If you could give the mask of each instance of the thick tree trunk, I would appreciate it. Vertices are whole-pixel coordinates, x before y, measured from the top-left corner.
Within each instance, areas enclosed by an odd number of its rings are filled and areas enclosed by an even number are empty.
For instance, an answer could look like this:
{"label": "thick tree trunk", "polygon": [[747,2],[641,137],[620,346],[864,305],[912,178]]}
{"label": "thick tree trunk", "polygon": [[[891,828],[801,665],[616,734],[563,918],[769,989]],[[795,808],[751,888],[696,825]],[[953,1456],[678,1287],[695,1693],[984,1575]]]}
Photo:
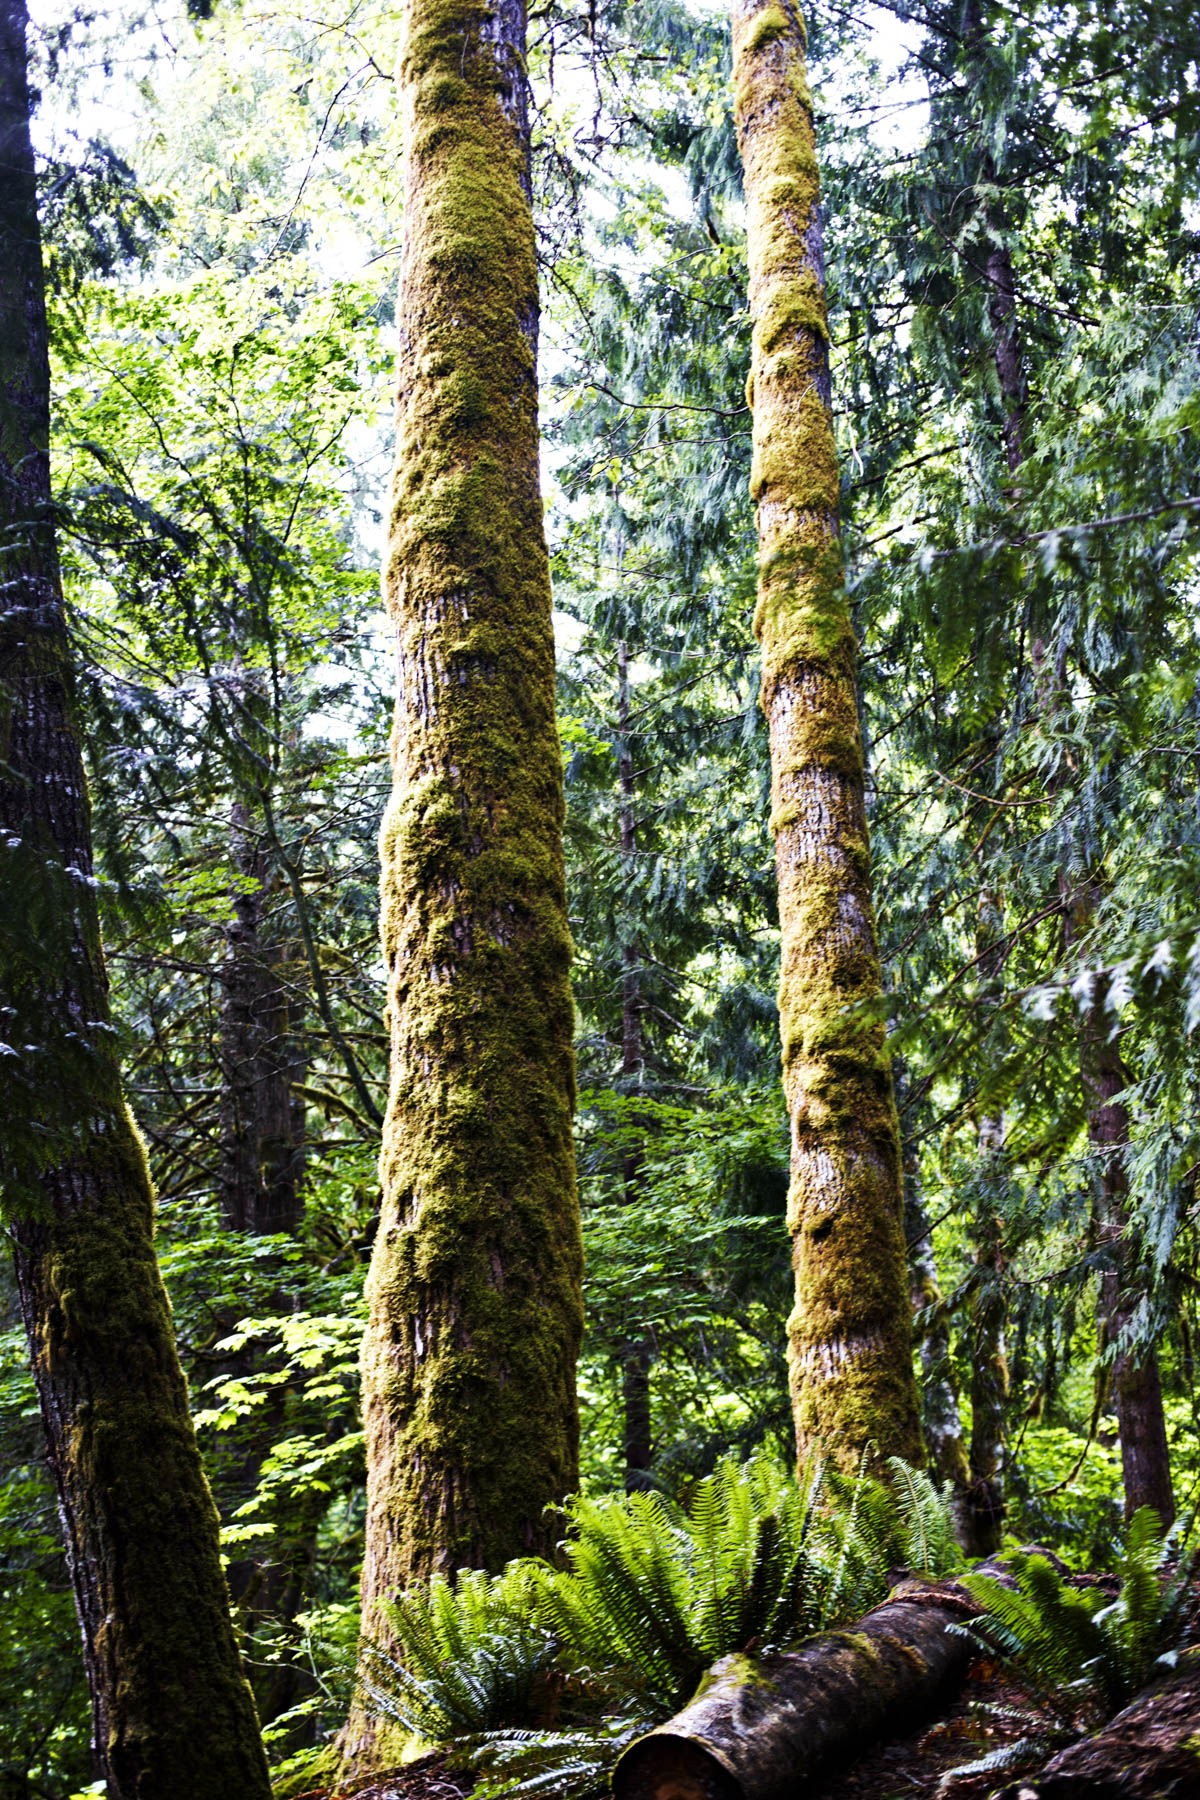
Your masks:
{"label": "thick tree trunk", "polygon": [[976,1652],[971,1638],[950,1628],[977,1614],[979,1606],[954,1585],[902,1584],[885,1604],[867,1615],[851,1630],[825,1633],[796,1652],[765,1657],[729,1656],[714,1665],[690,1704],[666,1724],[628,1748],[612,1777],[615,1800],[794,1800],[823,1771],[855,1757],[881,1737],[910,1727],[932,1711],[964,1677]]}
{"label": "thick tree trunk", "polygon": [[839,482],[831,414],[821,217],[803,23],[795,0],[735,0],[733,11],[735,114],[748,206],[754,456],[751,483],[759,530],[759,589],[755,623],[763,654],[762,702],[769,722],[782,958],[780,1001],[784,1080],[792,1128],[790,1222],[796,1301],[789,1324],[791,1388],[798,1448],[819,1444],[843,1466],[854,1466],[864,1449],[920,1461],[921,1445],[905,1264],[898,1127],[880,1009],[881,978],[872,907],[862,748],[856,705],[856,649],[844,587],[838,518]]}
{"label": "thick tree trunk", "polygon": [[19,1291],[80,1620],[92,1701],[95,1754],[112,1800],[267,1800],[269,1785],[252,1699],[238,1660],[218,1552],[217,1521],[193,1433],[168,1307],[154,1255],[152,1194],[142,1145],[121,1094],[95,900],[88,807],[73,695],[49,484],[49,371],[21,0],[0,0],[0,635],[0,818],[6,903],[21,915],[4,923],[0,1016],[18,1052],[6,1057],[1,1144]]}
{"label": "thick tree trunk", "polygon": [[[622,1083],[627,1095],[641,1079],[644,1067],[644,1047],[641,1023],[641,965],[637,939],[631,920],[636,851],[636,779],[628,733],[629,707],[628,648],[623,639],[618,646],[618,777],[620,792],[619,824],[623,882],[622,957]],[[654,1352],[648,1333],[635,1330],[622,1345],[622,1382],[624,1483],[627,1493],[646,1488],[653,1449],[650,1376]],[[631,1207],[640,1200],[643,1157],[639,1143],[628,1146],[623,1158],[624,1200]]]}
{"label": "thick tree trunk", "polygon": [[538,475],[536,258],[530,199],[524,8],[519,0],[409,0],[400,68],[407,133],[405,240],[398,306],[400,350],[396,461],[385,584],[398,642],[399,688],[393,742],[394,789],[381,834],[383,939],[389,982],[391,1081],[381,1165],[382,1212],[369,1279],[370,1315],[362,1359],[369,1488],[362,1597],[366,1632],[383,1630],[376,1603],[414,1578],[548,1548],[557,1529],[545,1509],[577,1483],[575,1366],[581,1331],[581,1250],[572,1143],[574,1073],[550,592]]}
{"label": "thick tree trunk", "polygon": [[1059,1752],[1037,1776],[1028,1776],[1004,1791],[998,1800],[1193,1800],[1200,1792],[1200,1650],[1186,1651],[1179,1666],[1141,1694],[1102,1729]]}

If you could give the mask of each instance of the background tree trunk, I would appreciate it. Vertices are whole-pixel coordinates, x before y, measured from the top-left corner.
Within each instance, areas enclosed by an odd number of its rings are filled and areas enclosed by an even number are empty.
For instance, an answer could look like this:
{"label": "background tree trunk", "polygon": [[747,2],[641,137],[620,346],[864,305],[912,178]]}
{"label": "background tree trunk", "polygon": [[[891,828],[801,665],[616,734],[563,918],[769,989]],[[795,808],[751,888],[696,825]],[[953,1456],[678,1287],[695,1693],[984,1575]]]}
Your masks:
{"label": "background tree trunk", "polygon": [[228,1800],[232,1794],[267,1800],[269,1783],[251,1696],[239,1663],[219,1559],[217,1519],[202,1469],[153,1244],[153,1201],[143,1148],[123,1099],[113,1039],[93,880],[89,814],[74,706],[49,481],[49,367],[26,64],[26,17],[22,0],[0,0],[0,622],[0,834],[5,838],[5,906],[20,902],[25,939],[6,942],[0,978],[0,1017],[22,1051],[6,1070],[3,1122],[4,1182],[20,1298],[60,1510],[92,1698],[95,1755],[114,1800]]}
{"label": "background tree trunk", "polygon": [[263,846],[254,840],[249,809],[240,801],[234,805],[232,825],[234,869],[243,880],[232,895],[222,979],[221,1045],[220,1196],[222,1214],[231,1229],[262,1235],[296,1231],[303,1213],[302,1189],[304,1108],[293,1089],[303,1083],[303,1065],[282,945],[265,937],[263,930],[270,864]]}
{"label": "background tree trunk", "polygon": [[872,908],[862,746],[856,706],[856,648],[844,589],[838,517],[839,483],[831,414],[821,217],[803,24],[795,0],[736,0],[733,9],[735,114],[747,195],[754,455],[751,482],[759,529],[759,590],[755,626],[763,652],[762,702],[769,722],[782,958],[780,1005],[784,1077],[792,1130],[790,1221],[796,1301],[789,1325],[791,1390],[799,1450],[820,1442],[844,1467],[854,1465],[865,1447],[919,1461],[921,1449],[904,1250],[898,1129],[880,1003],[882,987]]}
{"label": "background tree trunk", "polygon": [[[620,791],[620,842],[625,906],[622,926],[622,1083],[625,1094],[641,1081],[644,1068],[644,1047],[641,1023],[640,960],[637,938],[631,923],[632,896],[636,850],[636,778],[628,735],[629,707],[628,646],[623,638],[618,645],[618,776]],[[624,1483],[627,1493],[646,1487],[653,1447],[650,1380],[652,1345],[648,1333],[633,1331],[622,1346],[622,1378]],[[625,1151],[622,1168],[625,1204],[635,1206],[640,1198],[643,1157],[640,1144],[634,1143]]]}
{"label": "background tree trunk", "polygon": [[[959,1399],[953,1373],[949,1327],[937,1270],[931,1224],[922,1187],[916,1139],[911,1129],[902,1130],[902,1165],[905,1237],[907,1246],[911,1305],[915,1317],[922,1314],[926,1322],[917,1334],[921,1379],[922,1424],[930,1473],[939,1484],[950,1483],[954,1491],[955,1520],[960,1536],[965,1528],[962,1516],[969,1476]],[[905,1076],[899,1059],[894,1063],[898,1099],[903,1119]]]}
{"label": "background tree trunk", "polygon": [[[1166,1525],[1174,1520],[1175,1508],[1166,1425],[1157,1352],[1153,1345],[1130,1346],[1125,1340],[1136,1304],[1136,1277],[1131,1267],[1128,1178],[1124,1159],[1129,1146],[1130,1114],[1119,1097],[1128,1085],[1114,1023],[1106,1008],[1107,975],[1100,975],[1080,1027],[1080,1066],[1087,1116],[1088,1143],[1095,1163],[1095,1228],[1097,1244],[1110,1256],[1110,1266],[1101,1276],[1097,1304],[1097,1339],[1100,1352],[1113,1348],[1111,1387],[1121,1449],[1125,1516],[1129,1520],[1142,1505],[1152,1506]],[[1095,880],[1085,879],[1066,900],[1067,942],[1086,932],[1099,900]]]}
{"label": "background tree trunk", "polygon": [[[393,742],[394,793],[382,829],[383,940],[389,980],[391,1079],[381,1165],[382,1211],[368,1283],[370,1314],[362,1358],[369,1486],[362,1598],[365,1631],[382,1629],[376,1602],[414,1578],[548,1548],[557,1530],[545,1509],[576,1485],[578,1430],[574,1375],[581,1330],[581,1249],[572,1142],[573,1050],[550,592],[539,486],[536,366],[539,295],[530,197],[524,6],[517,0],[411,0],[400,64],[407,129],[405,243],[398,305],[400,370],[386,593],[398,640],[399,686]],[[357,1717],[347,1740],[353,1755],[367,1753]]]}

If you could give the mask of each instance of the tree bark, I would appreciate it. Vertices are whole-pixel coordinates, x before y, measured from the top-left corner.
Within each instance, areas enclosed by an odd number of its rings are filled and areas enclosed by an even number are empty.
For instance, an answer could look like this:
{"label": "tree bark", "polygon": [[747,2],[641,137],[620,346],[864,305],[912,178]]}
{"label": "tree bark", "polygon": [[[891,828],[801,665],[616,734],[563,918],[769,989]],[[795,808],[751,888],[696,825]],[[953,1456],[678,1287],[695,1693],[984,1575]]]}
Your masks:
{"label": "tree bark", "polygon": [[1004,1514],[1003,1482],[1005,1425],[1010,1384],[1005,1339],[1007,1309],[1003,1285],[1005,1261],[1002,1219],[995,1202],[994,1187],[1001,1177],[1005,1130],[1003,1114],[993,1114],[980,1119],[977,1135],[979,1161],[983,1176],[981,1202],[973,1228],[977,1285],[970,1316],[970,1393],[972,1420],[969,1448],[969,1477],[963,1512],[963,1548],[970,1557],[993,1554],[1002,1543]]}
{"label": "tree bark", "polygon": [[292,1091],[304,1076],[281,948],[263,939],[263,904],[269,872],[267,857],[253,839],[249,809],[240,801],[233,808],[233,863],[242,880],[233,893],[222,976],[220,1150],[219,1192],[222,1214],[229,1228],[259,1236],[296,1231],[303,1213],[302,1189],[304,1108]]}
{"label": "tree bark", "polygon": [[0,1014],[6,1046],[0,1148],[20,1299],[60,1511],[92,1699],[95,1756],[112,1800],[268,1800],[269,1781],[250,1692],[239,1663],[218,1552],[218,1525],[193,1432],[168,1307],[153,1250],[153,1200],[143,1148],[122,1096],[96,906],[88,807],[59,574],[49,475],[49,369],[26,59],[26,15],[22,0],[0,0],[0,647],[0,821],[6,901],[16,912],[1,927]]}
{"label": "tree bark", "polygon": [[[629,707],[628,646],[623,638],[618,644],[618,779],[620,791],[620,842],[623,882],[624,916],[622,920],[622,1084],[626,1094],[641,1080],[644,1068],[644,1047],[641,1023],[641,968],[637,937],[629,920],[636,853],[636,779],[628,733]],[[653,1354],[649,1333],[634,1331],[622,1345],[622,1382],[624,1481],[626,1493],[646,1488],[653,1449],[650,1376]],[[640,1143],[633,1143],[624,1153],[622,1173],[625,1205],[634,1206],[640,1200],[643,1157]]]}
{"label": "tree bark", "polygon": [[907,1582],[850,1630],[824,1633],[794,1653],[757,1658],[730,1655],[713,1666],[691,1703],[670,1721],[630,1747],[618,1763],[613,1778],[614,1800],[792,1800],[820,1773],[859,1754],[873,1742],[930,1714],[965,1675],[977,1650],[966,1634],[949,1629],[978,1613],[978,1605],[956,1586]]}
{"label": "tree bark", "polygon": [[[964,1529],[962,1514],[969,1477],[959,1399],[952,1371],[950,1336],[943,1295],[939,1283],[931,1226],[921,1182],[917,1144],[910,1130],[902,1132],[902,1166],[905,1236],[908,1254],[910,1298],[914,1317],[923,1316],[926,1322],[918,1337],[918,1350],[921,1369],[922,1424],[930,1473],[939,1484],[950,1483],[953,1490],[956,1525],[960,1537]],[[904,1077],[899,1061],[895,1066],[898,1097],[903,1093]]]}
{"label": "tree bark", "polygon": [[[1097,1164],[1095,1176],[1097,1242],[1111,1260],[1101,1277],[1097,1306],[1097,1334],[1100,1351],[1113,1348],[1112,1391],[1121,1450],[1125,1516],[1127,1520],[1144,1504],[1153,1507],[1166,1526],[1174,1520],[1175,1507],[1158,1357],[1153,1345],[1132,1347],[1124,1341],[1136,1305],[1130,1261],[1128,1180],[1125,1163],[1130,1127],[1128,1111],[1119,1096],[1128,1085],[1118,1039],[1112,1036],[1105,1003],[1107,977],[1101,976],[1080,1026],[1080,1065],[1086,1105],[1089,1147]],[[1096,894],[1088,883],[1069,902],[1068,942],[1085,927],[1095,909]]]}
{"label": "tree bark", "polygon": [[1200,1650],[1185,1651],[1178,1667],[1143,1692],[1102,1729],[1059,1752],[1037,1776],[1026,1777],[1004,1791],[998,1800],[1193,1800],[1200,1791]]}
{"label": "tree bark", "polygon": [[581,1328],[581,1249],[572,1142],[574,1071],[550,590],[538,475],[537,382],[538,290],[530,191],[524,7],[519,0],[409,0],[400,68],[407,135],[396,455],[384,589],[398,641],[399,687],[392,746],[394,789],[381,834],[383,943],[389,978],[390,1090],[381,1161],[382,1211],[368,1283],[370,1313],[362,1361],[368,1471],[363,1613],[367,1633],[383,1630],[377,1602],[415,1578],[549,1548],[557,1529],[545,1509],[577,1484],[578,1425],[574,1378]]}
{"label": "tree bark", "polygon": [[803,25],[795,0],[735,0],[733,11],[735,115],[747,193],[752,354],[753,464],[751,482],[759,532],[759,582],[755,626],[763,657],[762,701],[769,725],[781,940],[780,1004],[784,1082],[792,1129],[790,1222],[796,1300],[789,1324],[789,1369],[798,1449],[820,1444],[842,1467],[855,1467],[863,1451],[922,1459],[903,1239],[899,1136],[881,1009],[882,984],[872,905],[862,746],[856,702],[856,646],[845,595],[839,530],[839,480],[832,423],[820,203]]}

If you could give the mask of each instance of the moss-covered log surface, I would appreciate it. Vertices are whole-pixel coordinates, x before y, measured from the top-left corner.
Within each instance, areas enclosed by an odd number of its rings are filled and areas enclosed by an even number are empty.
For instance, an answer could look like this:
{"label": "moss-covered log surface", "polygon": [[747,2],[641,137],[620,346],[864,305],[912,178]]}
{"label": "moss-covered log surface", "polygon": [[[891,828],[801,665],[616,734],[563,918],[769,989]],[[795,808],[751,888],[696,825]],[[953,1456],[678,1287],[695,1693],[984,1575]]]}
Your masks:
{"label": "moss-covered log surface", "polygon": [[818,1442],[850,1469],[864,1449],[922,1460],[903,1240],[899,1133],[883,1024],[856,690],[856,647],[844,585],[839,520],[839,480],[831,401],[822,227],[811,96],[806,79],[805,30],[796,0],[734,0],[733,13],[735,116],[745,178],[752,349],[749,397],[753,414],[752,496],[757,508],[759,568],[755,630],[762,648],[762,705],[768,718],[781,942],[780,1014],[784,1078],[792,1131],[789,1213],[795,1281],[789,1360],[796,1431],[801,1452]]}

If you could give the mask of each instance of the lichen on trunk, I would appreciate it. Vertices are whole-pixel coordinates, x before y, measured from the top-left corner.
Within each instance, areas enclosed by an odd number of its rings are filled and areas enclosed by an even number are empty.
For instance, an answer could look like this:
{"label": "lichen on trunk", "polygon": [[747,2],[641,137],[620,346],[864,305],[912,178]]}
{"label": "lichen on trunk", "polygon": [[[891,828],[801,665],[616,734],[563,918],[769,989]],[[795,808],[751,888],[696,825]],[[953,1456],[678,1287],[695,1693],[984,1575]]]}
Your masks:
{"label": "lichen on trunk", "polygon": [[398,431],[384,590],[398,645],[398,695],[392,744],[394,787],[381,834],[383,944],[389,980],[390,1090],[381,1161],[382,1211],[368,1285],[371,1312],[362,1356],[368,1463],[364,1630],[385,1633],[376,1602],[414,1578],[547,1548],[555,1530],[545,1511],[576,1484],[578,1435],[574,1372],[581,1330],[581,1250],[572,1143],[574,1084],[562,835],[563,793],[555,718],[550,586],[539,489],[536,373],[538,289],[530,193],[523,6],[511,0],[409,0],[400,69],[407,136],[405,240],[399,293]]}
{"label": "lichen on trunk", "polygon": [[821,216],[811,101],[806,79],[804,26],[794,0],[736,0],[733,9],[735,116],[745,175],[752,322],[753,498],[757,504],[760,556],[755,629],[763,649],[762,701],[769,723],[782,959],[780,1002],[784,1078],[792,1129],[790,1212],[796,1299],[789,1326],[791,1385],[798,1447],[819,1443],[847,1466],[865,1450],[920,1459],[920,1439],[903,1237],[898,1129],[880,1003],[881,978],[872,907],[862,752],[856,705],[856,648],[844,586],[838,519],[839,481],[831,409]]}

